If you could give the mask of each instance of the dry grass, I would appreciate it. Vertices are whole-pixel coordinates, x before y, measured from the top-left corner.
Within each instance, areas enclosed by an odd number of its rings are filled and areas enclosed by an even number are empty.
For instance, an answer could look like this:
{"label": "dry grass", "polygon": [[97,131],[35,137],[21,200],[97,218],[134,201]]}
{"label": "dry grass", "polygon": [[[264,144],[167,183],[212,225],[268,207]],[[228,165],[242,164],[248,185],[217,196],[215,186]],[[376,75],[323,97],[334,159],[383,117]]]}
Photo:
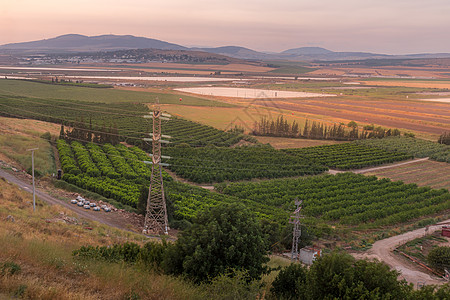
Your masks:
{"label": "dry grass", "polygon": [[[96,245],[110,245],[116,243],[128,241],[143,244],[145,237],[83,220],[78,219],[78,224],[71,224],[64,221],[62,217],[74,217],[70,212],[61,207],[55,206],[48,206],[38,201],[37,212],[32,212],[30,195],[5,181],[0,179],[0,244],[0,267],[6,262],[17,264],[20,268],[20,272],[13,274],[6,273],[0,276],[0,284],[1,296],[9,298],[15,295],[30,299],[128,299],[136,296],[142,299],[201,299],[202,292],[198,288],[178,279],[163,275],[135,266],[102,262],[92,262],[75,259],[70,255],[73,250],[87,244]],[[7,220],[7,216],[12,216],[14,221]],[[86,227],[94,228],[89,231]]]}
{"label": "dry grass", "polygon": [[44,133],[49,132],[55,137],[59,132],[59,126],[54,124],[34,120],[5,118],[0,117],[0,159],[4,160],[26,170],[31,167],[31,153],[26,149],[39,148],[35,153],[35,169],[42,173],[52,173],[56,172],[52,147],[48,141],[39,137]]}
{"label": "dry grass", "polygon": [[329,145],[343,143],[339,141],[325,140],[318,140],[302,139],[294,138],[272,137],[259,136],[255,138],[262,143],[269,143],[276,149],[300,148],[312,147],[314,146]]}
{"label": "dry grass", "polygon": [[[441,188],[450,189],[450,165],[444,162],[426,161],[414,163],[396,167],[387,169],[383,169],[365,174],[366,175],[375,175],[378,177],[386,177],[396,181],[400,180],[406,183],[415,183],[420,186],[429,186],[433,188]],[[436,175],[438,171],[439,175]]]}

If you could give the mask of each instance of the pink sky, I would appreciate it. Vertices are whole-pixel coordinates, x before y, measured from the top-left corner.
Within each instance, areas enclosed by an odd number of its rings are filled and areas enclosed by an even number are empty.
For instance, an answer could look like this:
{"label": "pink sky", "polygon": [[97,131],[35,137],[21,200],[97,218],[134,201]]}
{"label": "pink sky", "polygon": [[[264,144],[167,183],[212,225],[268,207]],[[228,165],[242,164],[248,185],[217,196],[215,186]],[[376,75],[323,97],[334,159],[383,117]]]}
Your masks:
{"label": "pink sky", "polygon": [[278,51],[304,46],[320,46],[336,51],[365,51],[392,54],[400,54],[424,52],[450,52],[450,1],[446,0],[308,0],[247,0],[243,1],[231,0],[224,1],[208,0],[157,0],[79,0],[75,1],[47,0],[3,0],[0,9],[0,44],[29,41],[55,37],[62,34],[75,33],[87,35],[114,34],[128,34],[159,39],[188,46],[192,45],[205,46],[239,45],[257,50]]}

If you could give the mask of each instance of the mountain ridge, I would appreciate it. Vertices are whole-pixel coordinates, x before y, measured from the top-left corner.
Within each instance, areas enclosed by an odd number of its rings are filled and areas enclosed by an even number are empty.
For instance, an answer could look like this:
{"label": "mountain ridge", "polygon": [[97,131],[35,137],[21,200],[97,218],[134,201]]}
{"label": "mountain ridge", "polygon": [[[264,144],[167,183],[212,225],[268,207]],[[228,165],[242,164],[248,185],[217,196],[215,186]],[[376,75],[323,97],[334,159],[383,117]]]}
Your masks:
{"label": "mountain ridge", "polygon": [[81,52],[108,51],[140,49],[178,50],[195,51],[200,51],[228,56],[234,58],[252,60],[286,60],[299,61],[352,60],[369,59],[390,58],[394,59],[423,58],[450,58],[450,53],[426,53],[397,55],[379,54],[367,52],[338,52],[319,47],[300,47],[288,49],[277,53],[270,53],[252,50],[252,49],[240,46],[200,47],[187,47],[177,44],[155,39],[130,35],[117,35],[109,34],[94,36],[89,36],[78,34],[66,34],[52,38],[33,41],[0,45],[0,51],[7,52],[14,52],[31,53],[35,52],[44,53],[55,53],[66,52],[70,53]]}

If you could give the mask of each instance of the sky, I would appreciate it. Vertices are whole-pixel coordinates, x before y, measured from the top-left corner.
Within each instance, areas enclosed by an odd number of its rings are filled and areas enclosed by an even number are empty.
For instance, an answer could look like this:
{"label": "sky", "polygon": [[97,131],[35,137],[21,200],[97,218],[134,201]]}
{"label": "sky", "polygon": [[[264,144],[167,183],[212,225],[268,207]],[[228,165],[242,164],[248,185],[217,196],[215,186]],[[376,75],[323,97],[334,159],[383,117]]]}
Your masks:
{"label": "sky", "polygon": [[73,33],[91,36],[105,34],[127,34],[158,39],[186,46],[216,46],[237,45],[260,51],[278,52],[293,48],[309,46],[323,47],[335,51],[359,51],[390,54],[398,54],[450,52],[450,0],[264,0],[81,0],[73,1],[51,0],[0,0],[0,44],[38,40]]}

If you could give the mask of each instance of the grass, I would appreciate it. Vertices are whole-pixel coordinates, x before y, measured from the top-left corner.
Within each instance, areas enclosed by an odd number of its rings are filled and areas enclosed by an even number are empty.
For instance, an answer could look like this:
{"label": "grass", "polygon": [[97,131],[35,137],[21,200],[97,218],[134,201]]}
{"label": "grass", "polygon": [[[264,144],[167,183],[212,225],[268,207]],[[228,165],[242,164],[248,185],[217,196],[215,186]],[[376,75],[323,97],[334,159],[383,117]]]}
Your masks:
{"label": "grass", "polygon": [[305,74],[316,70],[318,69],[311,68],[295,65],[291,65],[289,66],[282,66],[276,69],[269,72],[268,73],[284,74],[295,75],[300,75]]}
{"label": "grass", "polygon": [[[424,161],[386,169],[382,169],[368,173],[364,175],[374,175],[380,178],[386,177],[396,181],[400,180],[406,183],[415,183],[419,186],[429,186],[437,189],[441,188],[450,189],[450,166],[448,163],[431,161]],[[440,175],[436,177],[436,170],[439,170]]]}
{"label": "grass", "polygon": [[97,89],[86,87],[59,85],[51,85],[43,83],[31,82],[20,80],[12,80],[0,79],[0,95],[23,96],[32,98],[55,99],[74,100],[94,102],[109,103],[127,102],[132,103],[154,103],[157,96],[161,103],[171,104],[180,103],[179,98],[182,97],[184,105],[202,106],[229,106],[231,105],[191,96],[181,95],[177,94],[165,93],[122,90],[116,89]]}
{"label": "grass", "polygon": [[[12,274],[0,275],[0,285],[1,295],[8,299],[15,296],[32,299],[205,299],[203,291],[198,287],[179,279],[159,274],[150,270],[146,270],[138,266],[100,262],[92,262],[73,259],[71,252],[83,245],[109,245],[127,241],[141,244],[147,239],[143,236],[119,230],[81,219],[59,206],[48,206],[38,199],[37,211],[33,214],[31,204],[31,195],[0,178],[0,191],[2,200],[0,204],[0,219],[2,223],[0,230],[0,264],[17,265],[20,270]],[[60,216],[76,217],[79,224],[67,224]],[[13,216],[14,221],[4,221],[8,215]],[[86,230],[87,225],[94,230]]]}
{"label": "grass", "polygon": [[31,152],[26,149],[39,148],[35,153],[35,170],[43,174],[47,174],[56,173],[56,168],[53,149],[48,140],[40,138],[43,133],[48,132],[52,135],[58,135],[59,126],[49,123],[33,120],[8,118],[0,117],[0,156],[18,163],[23,169],[28,170],[31,166]]}

